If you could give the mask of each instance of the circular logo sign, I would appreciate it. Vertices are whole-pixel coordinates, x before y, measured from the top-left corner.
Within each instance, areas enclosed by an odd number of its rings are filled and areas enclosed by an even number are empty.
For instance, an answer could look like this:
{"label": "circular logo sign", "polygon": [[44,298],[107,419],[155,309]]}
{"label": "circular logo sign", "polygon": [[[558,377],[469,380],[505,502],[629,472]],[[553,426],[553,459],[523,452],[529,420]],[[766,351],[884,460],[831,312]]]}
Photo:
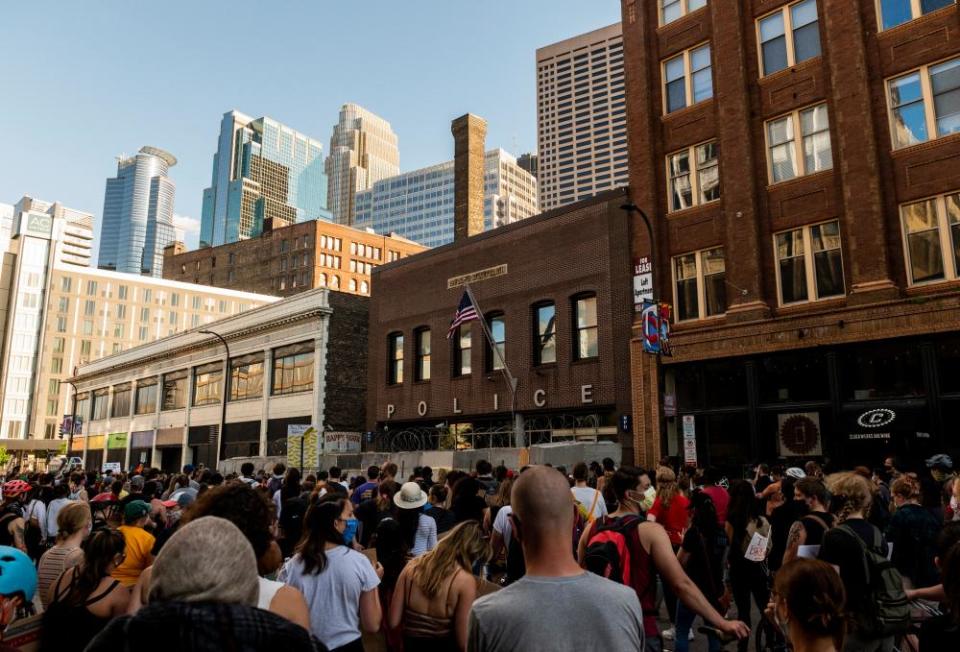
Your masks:
{"label": "circular logo sign", "polygon": [[882,408],[868,411],[862,414],[858,417],[857,422],[860,426],[867,428],[878,428],[886,426],[893,422],[896,417],[896,413],[889,409]]}
{"label": "circular logo sign", "polygon": [[783,422],[779,435],[783,449],[796,456],[807,455],[816,448],[820,437],[818,425],[810,418],[802,414],[792,415]]}

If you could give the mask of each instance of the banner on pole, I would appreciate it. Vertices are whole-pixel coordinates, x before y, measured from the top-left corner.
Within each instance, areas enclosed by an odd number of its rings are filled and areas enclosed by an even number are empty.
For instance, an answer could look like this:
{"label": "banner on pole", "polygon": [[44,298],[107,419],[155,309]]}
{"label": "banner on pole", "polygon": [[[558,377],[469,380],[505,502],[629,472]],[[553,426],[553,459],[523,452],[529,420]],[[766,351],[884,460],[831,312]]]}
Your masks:
{"label": "banner on pole", "polygon": [[670,305],[644,301],[641,313],[641,319],[644,351],[647,353],[668,356],[672,355],[670,347],[669,335]]}

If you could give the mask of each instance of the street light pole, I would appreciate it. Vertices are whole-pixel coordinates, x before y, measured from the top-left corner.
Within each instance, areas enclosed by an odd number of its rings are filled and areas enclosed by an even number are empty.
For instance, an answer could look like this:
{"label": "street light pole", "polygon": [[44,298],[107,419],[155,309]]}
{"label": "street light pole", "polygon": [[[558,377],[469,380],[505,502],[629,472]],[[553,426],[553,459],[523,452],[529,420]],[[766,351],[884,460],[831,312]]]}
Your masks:
{"label": "street light pole", "polygon": [[[71,458],[72,446],[75,430],[76,432],[76,418],[77,386],[71,381],[67,380],[66,383],[70,384],[73,390],[72,410],[70,424],[70,429],[68,435],[68,444],[66,452],[66,462],[69,468]],[[76,375],[76,368],[74,368],[74,378]],[[68,471],[73,470],[68,468]]]}
{"label": "street light pole", "polygon": [[230,356],[230,351],[229,346],[225,338],[216,332],[209,330],[202,330],[198,333],[211,335],[219,339],[225,349],[225,360],[223,370],[223,391],[221,405],[221,414],[218,439],[214,459],[214,469],[217,469],[220,459],[221,449],[224,439],[226,421],[227,395],[229,384]]}

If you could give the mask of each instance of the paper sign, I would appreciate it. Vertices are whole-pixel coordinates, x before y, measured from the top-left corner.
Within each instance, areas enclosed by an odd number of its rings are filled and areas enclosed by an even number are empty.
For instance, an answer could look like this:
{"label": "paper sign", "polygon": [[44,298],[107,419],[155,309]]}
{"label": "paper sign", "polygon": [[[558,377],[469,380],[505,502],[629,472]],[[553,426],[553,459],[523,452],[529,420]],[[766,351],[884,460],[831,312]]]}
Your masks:
{"label": "paper sign", "polygon": [[110,462],[108,463],[104,463],[102,467],[102,472],[110,471],[114,473],[121,473],[121,464],[117,462]]}
{"label": "paper sign", "polygon": [[744,558],[749,561],[758,562],[762,562],[767,558],[769,538],[762,535],[758,532],[755,532],[745,553]]}

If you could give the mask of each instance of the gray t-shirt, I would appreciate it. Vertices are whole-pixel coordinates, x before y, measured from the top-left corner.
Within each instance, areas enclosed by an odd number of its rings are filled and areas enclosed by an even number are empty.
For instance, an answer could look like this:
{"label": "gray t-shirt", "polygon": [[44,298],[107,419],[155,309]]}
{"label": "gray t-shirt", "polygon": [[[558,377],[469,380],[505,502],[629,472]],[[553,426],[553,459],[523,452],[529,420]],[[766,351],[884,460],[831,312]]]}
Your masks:
{"label": "gray t-shirt", "polygon": [[471,608],[467,652],[523,652],[548,649],[552,652],[583,652],[587,650],[633,651],[643,649],[643,629],[641,608],[635,591],[589,572],[573,577],[526,577],[502,590],[478,599]]}

